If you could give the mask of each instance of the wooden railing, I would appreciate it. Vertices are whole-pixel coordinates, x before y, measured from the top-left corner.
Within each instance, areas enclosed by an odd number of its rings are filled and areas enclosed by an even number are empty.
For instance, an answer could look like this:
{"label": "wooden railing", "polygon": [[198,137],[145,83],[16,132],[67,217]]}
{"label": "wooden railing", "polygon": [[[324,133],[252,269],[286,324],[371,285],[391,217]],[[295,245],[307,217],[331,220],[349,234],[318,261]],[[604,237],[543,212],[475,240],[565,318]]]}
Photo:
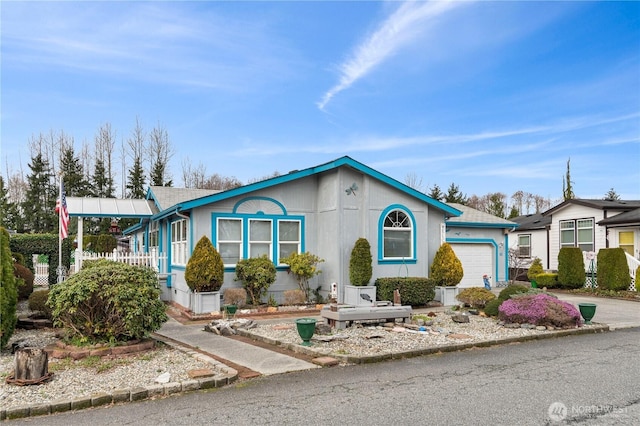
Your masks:
{"label": "wooden railing", "polygon": [[106,259],[131,265],[149,267],[160,273],[165,273],[167,270],[167,260],[166,256],[158,253],[155,249],[145,253],[138,253],[124,252],[114,249],[113,252],[102,253],[82,252],[76,249],[76,255],[75,270],[79,270],[83,261],[92,260]]}

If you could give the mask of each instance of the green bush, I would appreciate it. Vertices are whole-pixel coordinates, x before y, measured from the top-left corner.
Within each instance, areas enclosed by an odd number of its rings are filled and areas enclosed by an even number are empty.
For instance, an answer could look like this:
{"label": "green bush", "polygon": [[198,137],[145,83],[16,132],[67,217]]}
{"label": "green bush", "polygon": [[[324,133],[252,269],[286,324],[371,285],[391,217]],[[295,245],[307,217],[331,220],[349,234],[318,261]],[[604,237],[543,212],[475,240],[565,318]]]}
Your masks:
{"label": "green bush", "polygon": [[16,262],[14,265],[14,275],[19,283],[17,288],[18,290],[18,300],[27,300],[34,289],[34,273],[26,267]]}
{"label": "green bush", "polygon": [[621,248],[609,248],[607,249],[600,249],[597,256],[597,280],[598,288],[620,291],[621,290],[628,290],[631,284],[631,277],[629,273],[629,268],[626,260],[625,251]]}
{"label": "green bush", "polygon": [[640,266],[636,269],[635,276],[635,288],[637,292],[640,292]]}
{"label": "green bush", "polygon": [[294,252],[287,257],[280,259],[280,263],[289,265],[288,273],[292,273],[295,277],[300,290],[302,290],[305,294],[308,301],[310,296],[309,280],[323,271],[318,269],[318,264],[324,262],[324,260],[309,252],[300,253]]}
{"label": "green bush", "polygon": [[100,235],[85,235],[83,238],[83,249],[91,252],[98,253],[109,253],[113,251],[117,246],[117,242],[116,238],[112,235],[108,234],[102,234]]}
{"label": "green bush", "polygon": [[541,259],[540,259],[536,257],[533,261],[527,272],[527,277],[530,281],[534,281],[536,280],[536,276],[543,273],[544,271]]}
{"label": "green bush", "polygon": [[485,313],[490,316],[498,316],[499,308],[504,301],[521,295],[528,294],[530,292],[534,292],[538,289],[533,289],[524,285],[518,284],[511,284],[502,290],[499,294],[497,298],[490,301],[485,305],[484,310]]}
{"label": "green bush", "polygon": [[248,296],[247,291],[243,288],[229,288],[224,291],[223,298],[224,296],[224,303],[228,305],[235,305],[240,308],[246,305]]}
{"label": "green bush", "polygon": [[430,269],[430,279],[433,280],[436,286],[455,286],[460,283],[464,275],[462,265],[451,247],[448,243],[443,243],[436,253]]}
{"label": "green bush", "polygon": [[[34,254],[47,256],[49,267],[49,272],[48,281],[49,285],[55,285],[57,282],[57,271],[59,255],[59,238],[58,234],[16,234],[11,237],[9,244],[12,253],[22,253],[25,266],[34,272],[34,267],[32,259]],[[68,270],[70,266],[71,254],[73,250],[72,243],[72,238],[67,238],[62,241],[62,266]]]}
{"label": "green bush", "polygon": [[529,289],[529,287],[523,285],[517,284],[512,284],[501,290],[497,298],[502,301],[509,299],[513,294],[522,293],[526,293]]}
{"label": "green bush", "polygon": [[366,286],[370,282],[372,275],[372,258],[370,245],[366,238],[359,238],[356,242],[352,250],[350,259],[349,272],[350,283],[355,286]]}
{"label": "green bush", "polygon": [[13,260],[9,246],[9,234],[5,228],[0,228],[0,349],[6,345],[13,334],[17,320],[16,311],[17,307],[18,293],[16,286],[16,280],[14,274]]}
{"label": "green bush", "polygon": [[496,298],[486,303],[483,310],[484,311],[486,315],[494,317],[498,316],[499,311],[499,307],[502,303],[504,301],[498,298]]}
{"label": "green bush", "polygon": [[221,256],[212,244],[208,237],[203,236],[196,245],[186,266],[184,277],[187,284],[192,291],[199,292],[213,292],[217,291],[222,287],[224,279],[224,265]]}
{"label": "green bush", "polygon": [[545,273],[537,275],[536,280],[539,288],[544,287],[549,288],[553,288],[558,287],[558,273]]}
{"label": "green bush", "polygon": [[378,278],[375,282],[377,299],[392,301],[394,290],[399,290],[401,301],[403,305],[408,305],[417,306],[424,305],[433,300],[435,296],[435,285],[433,281],[427,278],[421,277],[389,277],[385,278]]}
{"label": "green bush", "polygon": [[253,305],[259,305],[262,297],[266,294],[269,287],[276,280],[276,269],[272,261],[265,255],[255,258],[243,259],[238,262],[236,266],[236,281],[242,281],[243,286],[251,298]]}
{"label": "green bush", "polygon": [[111,261],[104,261],[90,268],[79,271],[63,283],[53,286],[49,294],[48,304],[52,309],[54,325],[64,328],[68,337],[79,343],[120,342],[143,338],[151,332],[158,330],[167,319],[163,302],[159,299],[160,293],[157,274],[151,269],[133,266]]}
{"label": "green bush", "polygon": [[558,282],[561,288],[568,288],[572,289],[584,287],[586,280],[586,274],[582,250],[577,247],[564,247],[560,249],[558,256]]}
{"label": "green bush", "polygon": [[39,312],[48,319],[52,319],[52,312],[51,307],[47,305],[48,297],[51,290],[39,290],[34,292],[29,296],[28,301],[28,306],[31,311],[35,311]]}
{"label": "green bush", "polygon": [[475,308],[480,308],[485,307],[486,303],[496,298],[496,296],[489,290],[482,287],[472,287],[470,288],[466,288],[459,293],[456,297],[458,301]]}

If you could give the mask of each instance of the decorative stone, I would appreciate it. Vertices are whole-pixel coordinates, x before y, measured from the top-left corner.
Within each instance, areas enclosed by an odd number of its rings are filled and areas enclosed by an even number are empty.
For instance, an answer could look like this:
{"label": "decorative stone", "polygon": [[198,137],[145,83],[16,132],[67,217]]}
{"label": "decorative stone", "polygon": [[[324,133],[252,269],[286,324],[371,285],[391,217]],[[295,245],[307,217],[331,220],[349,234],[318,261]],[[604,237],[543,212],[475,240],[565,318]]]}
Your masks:
{"label": "decorative stone", "polygon": [[330,357],[326,356],[324,357],[320,357],[312,359],[312,363],[325,367],[333,366],[339,364],[339,361],[337,359]]}
{"label": "decorative stone", "polygon": [[543,326],[537,326],[535,329],[539,331],[543,331],[547,330],[547,327]]}
{"label": "decorative stone", "polygon": [[517,323],[507,323],[503,325],[504,328],[508,328],[513,329],[522,327],[521,326],[521,325]]}
{"label": "decorative stone", "polygon": [[523,329],[535,329],[536,326],[532,324],[524,323],[523,325],[522,323],[520,327]]}
{"label": "decorative stone", "polygon": [[469,316],[467,315],[457,314],[452,316],[452,320],[457,323],[469,323],[470,321]]}
{"label": "decorative stone", "polygon": [[210,369],[196,369],[192,370],[189,370],[187,373],[190,378],[195,379],[214,376],[212,375],[216,374]]}
{"label": "decorative stone", "polygon": [[156,383],[165,384],[170,382],[171,376],[169,372],[165,372],[156,378],[155,381]]}
{"label": "decorative stone", "polygon": [[467,334],[459,333],[452,333],[447,335],[448,338],[463,340],[464,339],[469,339],[473,338],[473,337]]}
{"label": "decorative stone", "polygon": [[331,327],[327,324],[317,323],[316,326],[315,330],[315,334],[325,335],[329,335],[333,332],[332,331]]}

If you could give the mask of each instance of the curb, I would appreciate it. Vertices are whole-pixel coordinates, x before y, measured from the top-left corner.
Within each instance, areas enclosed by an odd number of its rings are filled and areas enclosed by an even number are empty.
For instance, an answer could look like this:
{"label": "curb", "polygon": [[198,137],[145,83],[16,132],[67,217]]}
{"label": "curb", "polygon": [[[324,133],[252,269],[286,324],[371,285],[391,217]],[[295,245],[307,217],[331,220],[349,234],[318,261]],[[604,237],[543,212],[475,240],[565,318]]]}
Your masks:
{"label": "curb", "polygon": [[606,324],[594,325],[592,327],[562,330],[547,331],[543,334],[524,336],[507,337],[507,338],[466,343],[454,343],[440,346],[408,351],[389,352],[368,356],[354,356],[334,354],[326,350],[317,350],[310,347],[305,347],[298,344],[288,343],[262,336],[254,334],[247,330],[237,330],[238,334],[259,341],[269,344],[282,347],[297,353],[300,353],[311,356],[330,356],[345,363],[356,364],[363,364],[380,362],[395,359],[401,359],[450,352],[460,351],[475,348],[482,348],[507,344],[562,337],[573,335],[580,335],[601,333],[610,331],[610,327]]}
{"label": "curb", "polygon": [[84,397],[54,401],[50,403],[34,404],[7,409],[0,409],[0,421],[46,415],[103,406],[118,403],[139,401],[152,398],[162,397],[185,392],[218,388],[232,383],[238,378],[238,372],[222,363],[208,356],[175,343],[160,336],[154,334],[152,338],[214,366],[223,373],[219,375],[197,379],[186,380],[181,382],[172,382],[128,389],[117,389],[110,393],[100,392]]}

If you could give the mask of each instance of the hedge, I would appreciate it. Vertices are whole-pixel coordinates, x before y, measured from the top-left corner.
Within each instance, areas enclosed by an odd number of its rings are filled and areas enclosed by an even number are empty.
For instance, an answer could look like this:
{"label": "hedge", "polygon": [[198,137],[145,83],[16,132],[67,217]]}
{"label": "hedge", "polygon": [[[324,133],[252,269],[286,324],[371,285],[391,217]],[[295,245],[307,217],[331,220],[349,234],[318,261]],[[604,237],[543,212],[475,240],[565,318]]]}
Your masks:
{"label": "hedge", "polygon": [[415,306],[424,305],[434,299],[435,295],[435,282],[425,277],[390,277],[386,278],[378,278],[375,282],[377,297],[378,300],[387,300],[392,301],[394,290],[399,289],[402,304]]}

